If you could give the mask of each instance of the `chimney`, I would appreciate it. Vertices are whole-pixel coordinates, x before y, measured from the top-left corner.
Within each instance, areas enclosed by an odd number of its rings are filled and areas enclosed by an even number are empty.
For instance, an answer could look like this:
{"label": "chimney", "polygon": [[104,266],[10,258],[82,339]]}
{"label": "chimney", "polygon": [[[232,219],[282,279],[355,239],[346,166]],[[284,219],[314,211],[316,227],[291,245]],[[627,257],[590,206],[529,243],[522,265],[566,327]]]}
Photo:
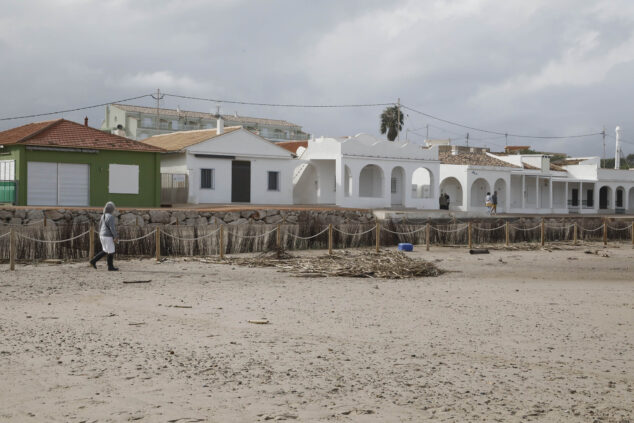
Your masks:
{"label": "chimney", "polygon": [[88,119],[87,115],[84,119],[84,124],[87,128],[88,126]]}
{"label": "chimney", "polygon": [[220,115],[218,115],[217,121],[217,125],[216,127],[217,131],[217,135],[220,135],[224,133],[224,121]]}
{"label": "chimney", "polygon": [[615,156],[615,169],[620,169],[620,158],[621,154],[620,137],[620,128],[618,125],[615,130],[616,134]]}

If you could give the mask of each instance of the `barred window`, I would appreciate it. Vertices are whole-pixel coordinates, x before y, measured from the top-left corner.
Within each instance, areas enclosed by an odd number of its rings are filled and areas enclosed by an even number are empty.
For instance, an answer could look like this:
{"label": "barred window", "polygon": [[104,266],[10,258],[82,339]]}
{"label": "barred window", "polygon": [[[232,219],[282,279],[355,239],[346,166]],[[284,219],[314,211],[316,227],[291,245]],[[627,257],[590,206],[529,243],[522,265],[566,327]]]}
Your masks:
{"label": "barred window", "polygon": [[213,189],[215,188],[214,173],[214,169],[201,169],[201,189]]}
{"label": "barred window", "polygon": [[279,171],[269,171],[268,174],[268,190],[271,191],[279,191]]}

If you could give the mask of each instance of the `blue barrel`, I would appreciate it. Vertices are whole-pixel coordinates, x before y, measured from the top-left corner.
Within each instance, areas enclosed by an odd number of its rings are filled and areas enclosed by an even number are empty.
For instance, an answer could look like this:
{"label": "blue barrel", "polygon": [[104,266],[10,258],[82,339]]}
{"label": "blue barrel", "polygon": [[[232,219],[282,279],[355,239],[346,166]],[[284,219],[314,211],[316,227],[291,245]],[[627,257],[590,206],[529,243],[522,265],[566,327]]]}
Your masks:
{"label": "blue barrel", "polygon": [[410,243],[399,243],[398,246],[398,250],[401,251],[409,251],[409,252],[413,251],[413,245]]}

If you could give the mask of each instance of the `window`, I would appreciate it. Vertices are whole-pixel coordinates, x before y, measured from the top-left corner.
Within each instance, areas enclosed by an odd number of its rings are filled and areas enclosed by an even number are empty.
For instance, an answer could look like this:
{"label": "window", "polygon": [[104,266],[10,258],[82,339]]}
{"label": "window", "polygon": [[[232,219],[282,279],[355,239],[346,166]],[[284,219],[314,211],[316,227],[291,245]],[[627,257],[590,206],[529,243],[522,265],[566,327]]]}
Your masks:
{"label": "window", "polygon": [[269,171],[268,174],[268,190],[271,191],[279,191],[279,171]]}
{"label": "window", "polygon": [[391,178],[391,192],[392,194],[397,193],[397,178]]}
{"label": "window", "polygon": [[0,180],[5,181],[11,181],[15,180],[15,160],[0,160]]}
{"label": "window", "polygon": [[201,189],[214,189],[215,187],[214,174],[214,169],[201,169]]}
{"label": "window", "polygon": [[145,118],[142,118],[142,126],[145,127],[152,127],[153,125],[153,123],[152,118],[147,117],[143,117]]}
{"label": "window", "polygon": [[126,194],[139,194],[139,165],[131,165],[109,164],[109,193]]}

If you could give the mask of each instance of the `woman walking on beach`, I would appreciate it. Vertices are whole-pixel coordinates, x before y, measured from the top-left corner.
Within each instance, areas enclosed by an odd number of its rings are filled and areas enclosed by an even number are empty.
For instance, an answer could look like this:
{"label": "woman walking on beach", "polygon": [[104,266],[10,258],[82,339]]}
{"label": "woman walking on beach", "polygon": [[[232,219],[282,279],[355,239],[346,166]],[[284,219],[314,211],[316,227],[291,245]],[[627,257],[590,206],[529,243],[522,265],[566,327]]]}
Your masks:
{"label": "woman walking on beach", "polygon": [[112,214],[115,210],[115,206],[113,202],[107,202],[104,208],[102,218],[101,216],[99,227],[99,234],[102,250],[93,257],[90,261],[91,266],[96,269],[96,263],[102,258],[107,255],[108,271],[116,271],[119,269],[114,266],[113,262],[115,250],[115,243],[118,242],[118,237],[115,218]]}

